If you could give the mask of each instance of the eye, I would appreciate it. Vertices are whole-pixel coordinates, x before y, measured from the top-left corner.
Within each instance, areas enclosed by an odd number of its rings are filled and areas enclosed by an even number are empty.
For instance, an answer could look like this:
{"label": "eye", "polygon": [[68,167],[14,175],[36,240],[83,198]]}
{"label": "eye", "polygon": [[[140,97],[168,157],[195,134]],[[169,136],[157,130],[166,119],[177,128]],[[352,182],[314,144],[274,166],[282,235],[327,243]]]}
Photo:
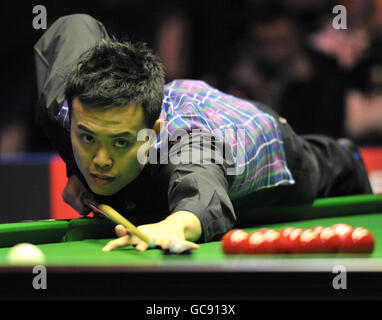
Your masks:
{"label": "eye", "polygon": [[115,139],[114,145],[115,147],[120,148],[124,148],[128,146],[129,142],[127,140],[123,139],[117,139],[116,141]]}
{"label": "eye", "polygon": [[86,134],[82,134],[84,135],[81,135],[81,141],[86,144],[89,144],[94,142],[94,138],[90,135]]}

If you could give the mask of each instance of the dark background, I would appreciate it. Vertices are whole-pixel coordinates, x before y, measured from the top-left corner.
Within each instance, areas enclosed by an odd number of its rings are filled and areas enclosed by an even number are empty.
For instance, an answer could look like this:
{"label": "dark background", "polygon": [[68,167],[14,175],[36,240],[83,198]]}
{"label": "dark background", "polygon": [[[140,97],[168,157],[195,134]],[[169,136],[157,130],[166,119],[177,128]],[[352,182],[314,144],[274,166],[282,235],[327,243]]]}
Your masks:
{"label": "dark background", "polygon": [[[6,1],[1,2],[1,35],[0,58],[1,67],[0,94],[1,99],[0,118],[0,153],[13,153],[51,151],[50,145],[34,122],[34,110],[37,99],[36,79],[34,66],[33,47],[44,31],[32,28],[33,15],[32,10],[35,5],[44,5],[47,10],[48,27],[60,16],[75,13],[88,13],[104,24],[109,33],[123,39],[146,42],[161,57],[166,69],[166,81],[178,78],[202,79],[219,89],[241,97],[265,102],[285,117],[299,134],[320,133],[335,137],[348,136],[361,145],[381,145],[382,109],[379,92],[382,82],[380,56],[381,7],[376,0],[303,0],[266,1],[234,0],[157,1],[153,0],[36,1]],[[331,24],[335,16],[332,12],[334,5],[343,4],[347,10],[347,30],[335,30]]]}

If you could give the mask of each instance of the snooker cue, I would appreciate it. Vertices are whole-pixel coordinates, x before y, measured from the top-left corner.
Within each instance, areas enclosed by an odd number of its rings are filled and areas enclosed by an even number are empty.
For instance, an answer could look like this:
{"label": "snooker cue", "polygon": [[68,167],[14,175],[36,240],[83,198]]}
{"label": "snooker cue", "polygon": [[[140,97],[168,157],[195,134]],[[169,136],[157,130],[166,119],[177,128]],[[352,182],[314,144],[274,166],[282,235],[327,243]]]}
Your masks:
{"label": "snooker cue", "polygon": [[99,212],[100,212],[115,223],[120,224],[126,228],[132,233],[142,240],[148,244],[149,248],[155,248],[156,244],[151,240],[141,231],[129,221],[110,206],[103,204],[98,204]]}

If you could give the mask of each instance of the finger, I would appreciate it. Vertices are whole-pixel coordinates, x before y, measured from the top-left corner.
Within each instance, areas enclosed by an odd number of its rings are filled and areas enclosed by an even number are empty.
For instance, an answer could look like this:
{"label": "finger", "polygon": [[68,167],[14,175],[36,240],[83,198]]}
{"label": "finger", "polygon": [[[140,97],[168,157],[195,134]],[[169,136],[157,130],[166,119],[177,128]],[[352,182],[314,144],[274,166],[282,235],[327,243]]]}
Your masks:
{"label": "finger", "polygon": [[183,241],[185,240],[181,240],[176,236],[172,236],[172,237],[164,239],[160,245],[163,250],[164,248],[164,250],[169,248],[172,242],[177,241]]}
{"label": "finger", "polygon": [[193,242],[185,240],[185,243],[189,249],[199,249],[200,247],[199,245]]}
{"label": "finger", "polygon": [[117,239],[112,240],[106,244],[102,250],[105,252],[113,250],[117,248],[133,244],[131,241],[131,237],[130,235],[126,235]]}
{"label": "finger", "polygon": [[131,235],[126,228],[119,224],[120,225],[116,225],[115,230],[116,234],[118,237],[122,237],[128,235],[128,234]]}
{"label": "finger", "polygon": [[88,216],[86,215],[90,214],[91,210],[87,207],[79,207],[77,211],[80,214],[84,216]]}
{"label": "finger", "polygon": [[161,246],[163,250],[169,249],[170,247],[173,243],[177,245],[175,246],[181,245],[186,250],[188,250],[199,249],[199,245],[196,244],[196,243],[189,241],[180,239],[176,237],[171,237],[173,238],[169,238],[163,241],[162,246]]}
{"label": "finger", "polygon": [[94,197],[89,192],[85,191],[75,200],[78,207],[80,211],[79,212],[80,214],[85,215],[89,214],[92,210],[90,206],[88,205],[88,201],[94,201]]}
{"label": "finger", "polygon": [[148,249],[148,244],[144,242],[142,242],[142,241],[138,243],[135,248],[138,251],[144,251]]}
{"label": "finger", "polygon": [[189,241],[184,240],[182,241],[175,241],[170,244],[169,248],[170,250],[181,251],[191,250],[198,249],[199,247],[198,245],[194,243]]}
{"label": "finger", "polygon": [[91,209],[84,204],[80,198],[74,198],[74,202],[73,204],[76,211],[82,215],[88,215],[91,211]]}

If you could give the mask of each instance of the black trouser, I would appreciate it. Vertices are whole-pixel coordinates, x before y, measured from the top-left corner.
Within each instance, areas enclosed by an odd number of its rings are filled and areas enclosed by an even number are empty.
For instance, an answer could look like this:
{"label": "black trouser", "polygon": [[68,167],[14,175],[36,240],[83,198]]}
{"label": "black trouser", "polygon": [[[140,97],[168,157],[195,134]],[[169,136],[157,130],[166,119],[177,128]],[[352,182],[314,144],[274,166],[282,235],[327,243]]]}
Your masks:
{"label": "black trouser", "polygon": [[[281,204],[297,204],[311,201],[317,198],[344,195],[371,193],[371,190],[365,168],[360,162],[354,159],[350,151],[342,147],[334,140],[328,137],[314,135],[308,136],[298,136],[288,124],[278,114],[268,107],[260,103],[254,103],[262,110],[274,116],[280,126],[285,147],[287,164],[296,182],[296,185],[271,188],[255,192],[245,199],[238,200],[239,203],[256,203],[256,205]],[[103,24],[87,15],[78,14],[60,18],[44,35],[35,46],[40,98],[39,107],[43,109],[44,119],[53,118],[58,112],[63,100],[64,77],[81,53],[92,46],[97,41],[108,36]],[[67,163],[74,163],[70,145],[70,141],[57,141],[57,147],[61,155]],[[62,140],[59,132],[53,139]],[[46,53],[42,63],[39,58]],[[51,65],[45,65],[50,61]]]}

